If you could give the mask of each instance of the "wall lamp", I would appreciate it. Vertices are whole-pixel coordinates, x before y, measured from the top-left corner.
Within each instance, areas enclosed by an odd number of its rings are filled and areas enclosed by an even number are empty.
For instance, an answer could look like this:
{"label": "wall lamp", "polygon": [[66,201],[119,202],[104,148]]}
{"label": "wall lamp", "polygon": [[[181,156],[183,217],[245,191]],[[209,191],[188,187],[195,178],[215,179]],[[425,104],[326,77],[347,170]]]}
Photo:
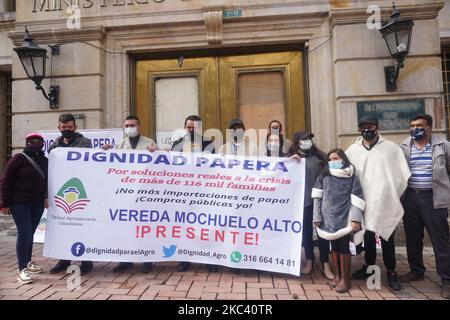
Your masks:
{"label": "wall lamp", "polygon": [[[17,54],[29,79],[30,79],[36,84],[36,89],[42,91],[45,98],[49,101],[50,109],[59,109],[59,85],[52,85],[51,84],[48,95],[45,90],[41,85],[42,80],[45,78],[46,68],[47,50],[34,43],[31,35],[25,27],[25,37],[22,46],[14,48],[14,50]],[[52,55],[59,55],[59,45],[50,46]]]}
{"label": "wall lamp", "polygon": [[385,73],[386,91],[389,92],[393,92],[397,90],[396,81],[399,75],[400,69],[404,67],[404,60],[409,53],[412,31],[414,23],[412,19],[408,19],[400,18],[400,13],[396,8],[393,2],[393,10],[391,15],[391,19],[383,23],[383,25],[380,30],[389,50],[390,54],[396,61],[395,66],[384,66]]}

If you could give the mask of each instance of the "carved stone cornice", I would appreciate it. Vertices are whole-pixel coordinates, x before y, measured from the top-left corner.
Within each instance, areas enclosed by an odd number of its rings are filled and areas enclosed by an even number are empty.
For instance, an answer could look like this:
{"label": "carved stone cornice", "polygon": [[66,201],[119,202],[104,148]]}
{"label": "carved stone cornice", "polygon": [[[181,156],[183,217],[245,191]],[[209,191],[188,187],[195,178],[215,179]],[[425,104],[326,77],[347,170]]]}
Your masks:
{"label": "carved stone cornice", "polygon": [[[367,11],[367,6],[353,8],[349,7],[343,8],[330,8],[330,20],[332,26],[338,25],[353,24],[365,23],[370,15]],[[440,10],[444,7],[444,1],[434,1],[433,3],[423,4],[399,5],[396,6],[400,12],[402,17],[412,18],[414,20],[435,19],[438,15]],[[383,21],[388,20],[392,12],[392,5],[390,6],[381,7],[381,15]]]}
{"label": "carved stone cornice", "polygon": [[212,11],[203,11],[206,29],[207,35],[206,33],[208,44],[214,44],[221,43],[223,35],[223,10],[215,9],[210,10]]}
{"label": "carved stone cornice", "polygon": [[[47,30],[30,30],[34,40],[38,40],[40,44],[46,44],[66,42],[93,41],[99,41],[103,42],[105,38],[105,27],[92,27],[90,28],[75,29]],[[17,31],[17,29],[14,31],[8,32],[7,35],[13,42],[14,46],[18,46],[22,44],[25,32],[23,31]]]}

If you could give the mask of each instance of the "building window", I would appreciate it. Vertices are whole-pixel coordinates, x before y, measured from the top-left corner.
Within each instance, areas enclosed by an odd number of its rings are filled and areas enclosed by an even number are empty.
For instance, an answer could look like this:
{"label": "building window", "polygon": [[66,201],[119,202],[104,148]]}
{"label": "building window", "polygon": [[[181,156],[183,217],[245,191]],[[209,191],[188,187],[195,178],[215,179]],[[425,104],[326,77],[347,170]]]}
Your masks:
{"label": "building window", "polygon": [[0,169],[4,167],[12,155],[12,81],[10,73],[0,73],[0,131],[1,136],[0,139]]}
{"label": "building window", "polygon": [[[15,12],[16,10],[16,1],[14,0],[3,0],[4,2],[4,12]],[[0,0],[0,4],[2,1]]]}
{"label": "building window", "polygon": [[446,47],[448,48],[442,48],[442,61],[443,79],[444,91],[443,89],[444,94],[445,116],[446,120],[447,132],[448,138],[450,138],[450,47]]}

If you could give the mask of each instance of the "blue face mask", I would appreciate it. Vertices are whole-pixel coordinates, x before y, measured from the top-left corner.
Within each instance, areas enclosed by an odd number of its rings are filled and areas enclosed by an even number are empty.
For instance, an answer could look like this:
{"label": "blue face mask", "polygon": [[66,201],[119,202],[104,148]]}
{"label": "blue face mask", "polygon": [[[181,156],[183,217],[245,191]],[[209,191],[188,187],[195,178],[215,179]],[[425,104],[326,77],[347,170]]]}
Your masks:
{"label": "blue face mask", "polygon": [[329,169],[342,169],[344,166],[344,161],[342,160],[337,160],[333,161],[329,161],[328,163]]}
{"label": "blue face mask", "polygon": [[426,130],[423,128],[416,128],[412,130],[410,130],[410,134],[413,140],[420,140],[424,138],[426,134]]}

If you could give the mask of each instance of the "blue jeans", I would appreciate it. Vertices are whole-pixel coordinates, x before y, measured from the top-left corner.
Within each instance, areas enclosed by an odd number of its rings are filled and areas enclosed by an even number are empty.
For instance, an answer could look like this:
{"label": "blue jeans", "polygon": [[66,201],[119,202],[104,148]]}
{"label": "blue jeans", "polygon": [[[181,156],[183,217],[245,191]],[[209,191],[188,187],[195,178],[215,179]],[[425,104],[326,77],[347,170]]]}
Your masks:
{"label": "blue jeans", "polygon": [[36,203],[21,203],[12,205],[11,210],[13,218],[17,227],[18,233],[16,245],[16,248],[19,270],[26,268],[32,257],[33,237],[42,216],[44,209],[44,200]]}

